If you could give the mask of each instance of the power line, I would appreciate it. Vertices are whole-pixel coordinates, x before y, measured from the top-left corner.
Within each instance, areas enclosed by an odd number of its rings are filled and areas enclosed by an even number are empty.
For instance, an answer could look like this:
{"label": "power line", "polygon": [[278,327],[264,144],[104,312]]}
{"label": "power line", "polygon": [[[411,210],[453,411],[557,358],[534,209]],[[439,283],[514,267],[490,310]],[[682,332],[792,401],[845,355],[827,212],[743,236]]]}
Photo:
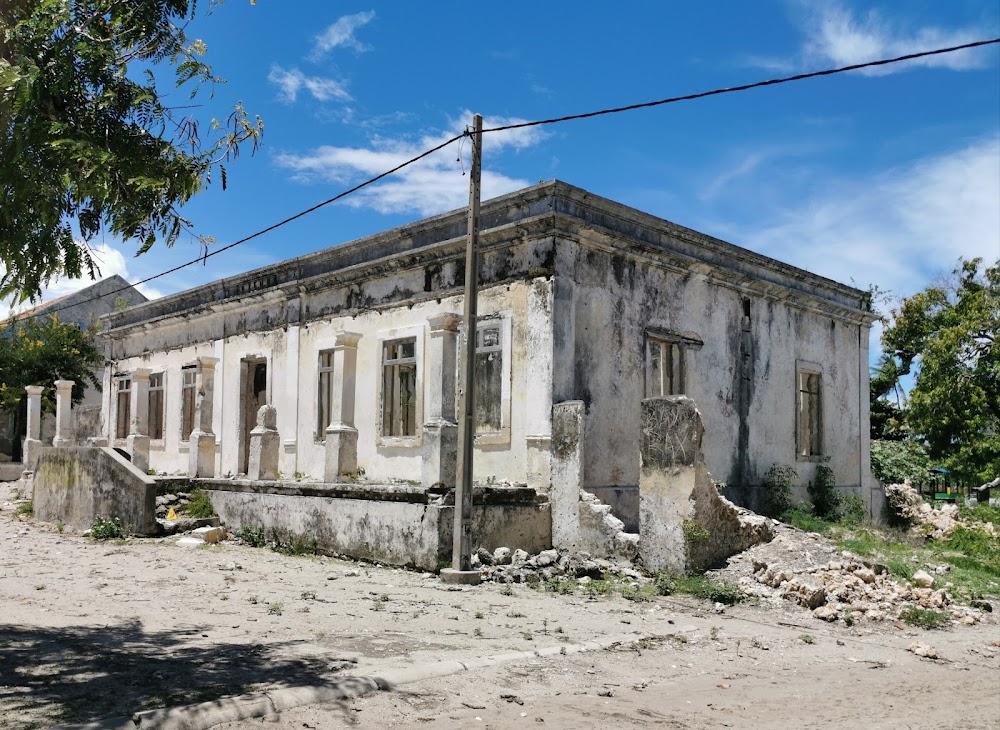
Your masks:
{"label": "power line", "polygon": [[[921,58],[950,53],[1000,43],[1000,37],[958,45],[835,68],[772,79],[624,106],[541,120],[531,121],[484,129],[483,133],[504,131],[559,123],[630,111],[748,90],[898,63]],[[378,175],[289,217],[234,242],[167,270],[137,282],[73,304],[67,304],[47,310],[43,314],[47,315],[116,294],[176,272],[189,266],[199,263],[283,226],[379,181],[469,135],[467,130]],[[16,314],[12,319],[21,320],[41,316],[37,314],[18,318]]]}
{"label": "power line", "polygon": [[1000,43],[1000,38],[993,38],[950,47],[910,54],[888,59],[884,59],[813,72],[755,82],[743,85],[722,88],[647,102],[542,120],[525,122],[484,129],[482,133],[504,131],[558,123],[664,105],[684,101],[688,101],[730,93],[738,92],[818,77],[833,75],[866,68],[882,66],[920,58],[943,54]]}

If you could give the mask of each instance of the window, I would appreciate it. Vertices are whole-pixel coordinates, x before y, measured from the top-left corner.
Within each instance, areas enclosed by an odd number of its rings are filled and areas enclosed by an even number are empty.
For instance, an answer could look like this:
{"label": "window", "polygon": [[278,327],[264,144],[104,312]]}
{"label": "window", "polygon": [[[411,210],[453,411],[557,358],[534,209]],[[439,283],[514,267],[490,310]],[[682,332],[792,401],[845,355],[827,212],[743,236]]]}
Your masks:
{"label": "window", "polygon": [[159,440],[164,438],[164,373],[150,373],[149,380],[148,415],[149,419],[149,438],[153,440]]}
{"label": "window", "polygon": [[116,404],[116,416],[115,439],[125,439],[129,433],[131,416],[131,376],[124,375],[116,378],[115,382]]}
{"label": "window", "polygon": [[684,393],[685,378],[683,350],[679,342],[650,337],[648,341],[649,345],[649,366],[647,380],[647,397],[679,395]]}
{"label": "window", "polygon": [[407,437],[416,435],[417,378],[416,351],[416,337],[383,342],[382,425],[382,436],[387,437]]}
{"label": "window", "polygon": [[503,389],[503,344],[500,320],[493,320],[485,323],[480,323],[477,329],[476,338],[475,371],[475,420],[477,433],[496,433],[501,431],[502,421]]}
{"label": "window", "polygon": [[196,366],[192,365],[182,367],[181,434],[181,441],[189,440],[190,435],[194,428],[194,423],[196,399]]}
{"label": "window", "polygon": [[319,357],[318,380],[317,438],[321,440],[325,439],[326,430],[330,423],[332,411],[334,394],[333,389],[333,374],[334,350],[320,352]]}
{"label": "window", "polygon": [[821,436],[821,373],[800,369],[797,373],[798,386],[796,419],[797,423],[797,456],[802,457],[817,456],[821,454],[822,441]]}

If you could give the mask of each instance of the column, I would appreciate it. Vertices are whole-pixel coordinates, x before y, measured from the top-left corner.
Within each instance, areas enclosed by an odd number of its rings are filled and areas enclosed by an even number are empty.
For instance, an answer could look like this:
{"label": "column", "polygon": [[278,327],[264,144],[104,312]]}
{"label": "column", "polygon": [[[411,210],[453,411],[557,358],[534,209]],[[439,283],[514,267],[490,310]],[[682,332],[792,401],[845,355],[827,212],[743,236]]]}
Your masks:
{"label": "column", "polygon": [[71,446],[75,444],[73,429],[71,406],[72,402],[72,389],[76,382],[69,380],[58,380],[54,382],[56,390],[56,430],[52,446],[60,447]]}
{"label": "column", "polygon": [[279,472],[278,467],[280,444],[280,437],[277,427],[277,412],[275,407],[271,405],[263,405],[258,410],[256,427],[250,432],[250,438],[248,464],[248,478],[252,480],[277,480]]}
{"label": "column", "polygon": [[324,480],[329,483],[340,481],[344,478],[357,475],[357,445],[358,433],[354,423],[357,355],[357,346],[362,334],[342,331],[335,334],[333,356],[332,391],[334,395],[331,411],[331,421],[326,430],[326,456]]}
{"label": "column", "polygon": [[22,462],[25,470],[33,470],[37,461],[39,450],[42,446],[41,437],[41,397],[44,387],[33,385],[26,387],[27,399],[27,412],[26,435],[22,450]]}
{"label": "column", "polygon": [[130,422],[129,433],[126,439],[126,448],[131,455],[133,466],[146,473],[149,468],[149,426],[148,421],[149,383],[150,369],[137,369],[132,371],[131,376],[130,409]]}
{"label": "column", "polygon": [[422,444],[422,483],[424,487],[442,486],[454,488],[456,478],[458,429],[456,411],[457,339],[462,317],[456,313],[448,312],[428,318],[430,337],[427,377],[429,397],[425,407],[427,418],[423,425]]}
{"label": "column", "polygon": [[212,430],[214,394],[215,365],[219,362],[219,358],[202,356],[197,358],[196,376],[195,415],[194,429],[189,436],[189,477],[213,477],[215,470],[215,435]]}
{"label": "column", "polygon": [[579,506],[583,484],[583,455],[585,428],[585,405],[583,401],[573,400],[552,405],[551,466],[551,485],[550,496],[553,547],[574,549],[579,538]]}

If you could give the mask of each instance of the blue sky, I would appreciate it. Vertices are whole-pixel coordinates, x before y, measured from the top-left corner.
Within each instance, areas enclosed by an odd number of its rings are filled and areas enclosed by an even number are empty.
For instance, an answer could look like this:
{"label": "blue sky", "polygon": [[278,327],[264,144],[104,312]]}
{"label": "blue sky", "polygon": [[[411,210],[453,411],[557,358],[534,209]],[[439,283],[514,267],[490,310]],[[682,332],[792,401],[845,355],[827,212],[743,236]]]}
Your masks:
{"label": "blue sky", "polygon": [[[476,111],[486,116],[486,125],[583,112],[1000,36],[1000,8],[994,0],[880,2],[536,3],[471,4],[394,2],[367,4],[230,0],[192,22],[188,31],[208,44],[206,59],[228,83],[200,97],[204,119],[225,116],[237,99],[265,121],[264,145],[256,156],[243,155],[229,167],[228,190],[210,189],[184,208],[197,230],[224,245],[314,204],[462,130]],[[959,256],[1000,259],[1000,47],[994,46],[913,63],[487,137],[484,156],[484,198],[555,178],[843,282],[912,294],[952,267]],[[467,199],[468,146],[447,148],[404,174],[224,254],[148,285],[150,295],[169,293],[462,206]],[[197,244],[184,242],[134,258],[135,244],[104,239],[104,274],[120,273],[135,281],[197,256]],[[46,295],[57,296],[86,283],[57,281]]]}

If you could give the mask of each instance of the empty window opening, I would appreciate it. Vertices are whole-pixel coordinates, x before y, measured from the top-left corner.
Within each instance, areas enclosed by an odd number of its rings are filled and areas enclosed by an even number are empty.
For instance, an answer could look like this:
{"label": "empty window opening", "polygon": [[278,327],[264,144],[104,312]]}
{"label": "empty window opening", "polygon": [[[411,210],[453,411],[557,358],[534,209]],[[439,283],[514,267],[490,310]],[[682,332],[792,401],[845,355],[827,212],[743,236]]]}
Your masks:
{"label": "empty window opening", "polygon": [[319,352],[318,375],[317,438],[321,440],[325,439],[326,430],[330,423],[333,405],[333,380],[334,350]]}
{"label": "empty window opening", "polygon": [[196,400],[196,366],[192,365],[182,367],[182,388],[181,441],[188,441],[191,433],[194,428],[194,420]]}
{"label": "empty window opening", "polygon": [[407,437],[416,435],[417,366],[416,361],[416,339],[412,337],[383,343],[382,435],[388,437]]}
{"label": "empty window opening", "polygon": [[819,373],[804,371],[799,371],[798,376],[798,401],[797,418],[798,432],[797,455],[802,456],[815,456],[821,454],[821,377]]}
{"label": "empty window opening", "polygon": [[149,426],[149,438],[155,440],[164,439],[164,398],[165,394],[164,385],[164,373],[152,373],[149,378],[148,408]]}
{"label": "empty window opening", "polygon": [[649,373],[647,379],[647,397],[654,397],[684,394],[685,376],[683,349],[678,343],[650,337],[649,342]]}
{"label": "empty window opening", "polygon": [[131,376],[120,376],[115,380],[116,402],[116,422],[115,435],[116,439],[125,439],[128,435],[130,427],[131,415]]}
{"label": "empty window opening", "polygon": [[496,433],[501,431],[502,420],[503,348],[501,324],[497,321],[478,325],[476,337],[475,372],[475,415],[476,431],[482,433]]}

